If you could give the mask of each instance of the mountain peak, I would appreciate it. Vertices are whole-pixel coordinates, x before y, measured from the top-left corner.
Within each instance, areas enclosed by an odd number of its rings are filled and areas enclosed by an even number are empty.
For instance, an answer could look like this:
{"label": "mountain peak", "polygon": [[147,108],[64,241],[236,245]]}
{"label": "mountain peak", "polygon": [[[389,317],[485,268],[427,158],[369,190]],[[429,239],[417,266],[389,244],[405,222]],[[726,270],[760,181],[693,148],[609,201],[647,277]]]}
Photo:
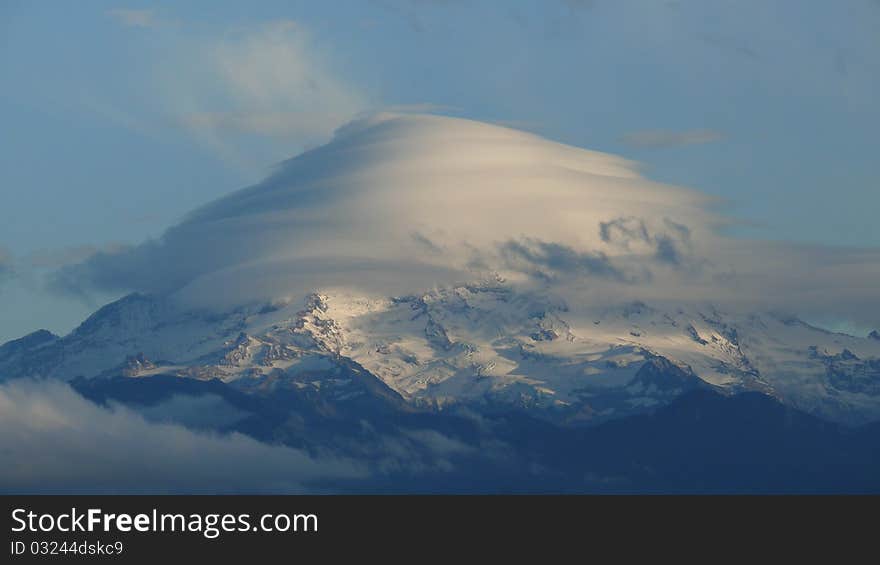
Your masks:
{"label": "mountain peak", "polygon": [[17,339],[12,340],[0,345],[0,353],[5,354],[14,350],[24,350],[39,346],[58,339],[60,337],[45,329],[41,329]]}

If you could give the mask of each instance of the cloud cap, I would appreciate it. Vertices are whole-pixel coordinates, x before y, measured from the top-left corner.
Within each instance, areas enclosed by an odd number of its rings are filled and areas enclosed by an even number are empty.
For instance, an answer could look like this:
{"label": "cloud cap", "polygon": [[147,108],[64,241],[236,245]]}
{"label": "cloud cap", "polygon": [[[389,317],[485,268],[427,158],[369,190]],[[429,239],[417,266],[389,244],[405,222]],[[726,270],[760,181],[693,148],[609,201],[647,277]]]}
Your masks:
{"label": "cloud cap", "polygon": [[695,300],[803,312],[816,319],[840,318],[870,325],[880,322],[877,305],[880,291],[864,281],[880,278],[880,254],[874,249],[848,249],[737,240],[719,234],[717,228],[730,222],[711,210],[714,199],[696,191],[654,182],[640,175],[636,163],[617,156],[564,145],[525,132],[469,120],[429,115],[382,113],[357,119],[339,129],[330,143],[285,161],[266,180],[198,208],[157,240],[113,252],[103,252],[58,272],[54,285],[71,291],[108,290],[169,294],[191,307],[225,308],[249,302],[300,297],[315,290],[337,288],[385,296],[419,291],[494,272],[512,281],[557,285],[557,290],[601,290],[605,299]]}
{"label": "cloud cap", "polygon": [[[409,286],[450,282],[480,261],[489,268],[503,268],[503,250],[522,238],[566,244],[575,253],[592,253],[601,243],[599,223],[620,216],[651,214],[663,218],[710,218],[701,206],[709,200],[691,191],[650,182],[639,175],[634,163],[619,157],[558,144],[524,132],[467,120],[426,115],[377,114],[357,120],[339,129],[331,143],[284,162],[271,176],[257,185],[236,192],[196,210],[160,238],[120,252],[98,254],[82,264],[63,270],[57,282],[60,286],[173,293],[195,286],[200,291],[181,294],[204,300],[212,287],[234,288],[255,299],[286,290],[300,292],[307,265],[310,285],[362,285],[366,271],[383,272]],[[615,255],[615,247],[603,251]]]}

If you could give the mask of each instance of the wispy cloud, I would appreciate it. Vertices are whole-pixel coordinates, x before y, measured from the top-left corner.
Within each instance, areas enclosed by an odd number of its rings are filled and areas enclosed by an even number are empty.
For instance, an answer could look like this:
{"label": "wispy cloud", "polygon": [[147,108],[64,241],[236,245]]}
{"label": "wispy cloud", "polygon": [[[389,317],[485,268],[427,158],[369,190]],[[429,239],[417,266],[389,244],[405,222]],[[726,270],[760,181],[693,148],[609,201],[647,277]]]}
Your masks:
{"label": "wispy cloud", "polygon": [[219,433],[209,431],[226,426],[248,415],[216,395],[194,396],[174,396],[158,404],[127,406],[113,401],[101,405],[91,402],[62,381],[20,379],[0,383],[0,453],[4,453],[4,465],[0,466],[0,493],[116,493],[286,493],[333,492],[377,480],[381,483],[390,475],[401,474],[411,478],[456,470],[459,460],[478,453],[476,447],[433,430],[404,428],[377,431],[365,419],[359,423],[369,433],[369,440],[341,436],[333,446],[303,450],[280,444],[269,444],[240,433]]}
{"label": "wispy cloud", "polygon": [[345,72],[331,61],[333,52],[298,22],[282,19],[227,29],[198,29],[158,16],[153,11],[120,9],[107,12],[122,25],[143,28],[164,27],[163,31],[144,38],[151,48],[133,61],[126,80],[146,95],[138,102],[109,99],[107,92],[83,92],[78,97],[86,108],[117,125],[157,140],[178,140],[182,130],[193,141],[216,154],[225,164],[249,177],[255,177],[280,160],[327,141],[336,128],[363,112],[377,106],[363,90],[345,78]]}
{"label": "wispy cloud", "polygon": [[128,27],[143,28],[150,28],[155,27],[160,23],[152,10],[144,9],[113,9],[106,12],[107,14],[115,19],[121,24]]}
{"label": "wispy cloud", "polygon": [[271,112],[248,112],[201,112],[188,114],[180,118],[180,123],[187,128],[196,131],[209,132],[212,136],[238,133],[255,134],[273,137],[301,136],[309,138],[327,134],[331,124],[338,124],[344,122],[351,115],[330,113],[313,113],[305,111]]}
{"label": "wispy cloud", "polygon": [[644,148],[660,148],[704,144],[722,140],[723,136],[720,132],[706,129],[697,129],[695,130],[674,131],[668,130],[643,130],[631,132],[620,137],[621,141],[630,146]]}
{"label": "wispy cloud", "polygon": [[104,252],[111,253],[119,251],[125,248],[123,244],[112,243],[99,246],[91,245],[82,245],[54,248],[39,249],[29,253],[22,258],[22,262],[31,268],[40,269],[57,269],[67,265],[79,263],[87,260],[96,254]]}
{"label": "wispy cloud", "polygon": [[324,51],[316,46],[312,36],[301,24],[288,20],[277,20],[221,37],[179,38],[178,64],[157,61],[158,93],[163,112],[200,142],[215,150],[227,160],[246,164],[247,158],[243,153],[247,141],[242,135],[259,136],[272,139],[276,147],[267,158],[274,160],[289,156],[290,152],[325,142],[335,129],[369,107],[368,97],[357,87],[343,78],[324,57]]}

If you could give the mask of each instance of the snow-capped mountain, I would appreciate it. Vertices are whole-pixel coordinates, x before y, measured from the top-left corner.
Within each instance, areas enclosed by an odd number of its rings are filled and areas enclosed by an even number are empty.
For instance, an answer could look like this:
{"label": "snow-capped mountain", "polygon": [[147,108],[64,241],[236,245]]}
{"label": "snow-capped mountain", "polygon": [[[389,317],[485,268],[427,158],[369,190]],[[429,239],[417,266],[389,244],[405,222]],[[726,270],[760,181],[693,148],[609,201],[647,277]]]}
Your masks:
{"label": "snow-capped mountain", "polygon": [[[102,307],[64,337],[42,330],[0,346],[0,410],[22,453],[33,454],[30,437],[46,437],[37,447],[66,444],[78,429],[77,449],[91,448],[94,434],[119,445],[109,456],[150,472],[151,462],[139,452],[143,443],[162,447],[169,437],[183,438],[174,458],[193,457],[192,442],[247,446],[251,453],[277,453],[315,467],[308,485],[326,492],[874,492],[880,491],[880,335],[855,336],[825,331],[803,319],[876,327],[880,261],[872,251],[845,252],[725,237],[711,199],[691,190],[651,182],[627,159],[564,145],[494,125],[434,116],[377,115],[341,127],[331,142],[282,163],[268,179],[198,208],[158,239],[101,253],[55,272],[50,282],[55,290],[115,292],[121,298]],[[272,491],[276,485],[224,479],[221,488]],[[31,482],[26,455],[16,469]],[[269,466],[284,481],[301,477]],[[147,475],[144,491],[163,489]]]}
{"label": "snow-capped mountain", "polygon": [[[289,160],[264,182],[234,193],[198,209],[156,241],[96,256],[59,272],[55,285],[137,291],[104,307],[64,338],[41,331],[0,347],[0,379],[36,376],[69,380],[162,375],[201,381],[216,379],[245,393],[283,385],[340,402],[371,395],[415,409],[439,412],[451,406],[479,409],[525,409],[541,418],[572,425],[610,420],[662,406],[691,389],[708,388],[727,394],[755,391],[827,419],[854,425],[880,419],[880,341],[875,331],[867,339],[825,331],[784,313],[801,309],[857,313],[865,284],[842,285],[838,301],[816,300],[817,286],[840,275],[842,266],[809,264],[802,252],[723,238],[715,228],[725,221],[706,207],[710,199],[693,191],[651,182],[640,175],[637,166],[623,158],[554,143],[530,134],[466,120],[428,116],[378,115],[343,126],[330,143]],[[853,280],[872,276],[878,265],[865,264]],[[774,253],[787,252],[785,265]]]}
{"label": "snow-capped mountain", "polygon": [[880,341],[823,331],[796,319],[768,315],[735,316],[715,309],[667,308],[639,302],[611,306],[571,305],[542,292],[520,293],[502,280],[497,279],[432,290],[421,295],[375,298],[337,293],[314,293],[301,302],[250,305],[218,315],[182,310],[159,298],[133,294],[103,308],[63,339],[41,331],[0,347],[0,373],[5,377],[39,376],[66,379],[167,375],[200,380],[218,379],[244,392],[283,380],[304,388],[337,390],[340,398],[365,392],[345,387],[349,368],[358,367],[413,406],[436,411],[452,405],[524,407],[546,418],[573,424],[603,421],[662,405],[687,391],[703,387],[730,393],[757,391],[824,418],[852,424],[880,419]]}

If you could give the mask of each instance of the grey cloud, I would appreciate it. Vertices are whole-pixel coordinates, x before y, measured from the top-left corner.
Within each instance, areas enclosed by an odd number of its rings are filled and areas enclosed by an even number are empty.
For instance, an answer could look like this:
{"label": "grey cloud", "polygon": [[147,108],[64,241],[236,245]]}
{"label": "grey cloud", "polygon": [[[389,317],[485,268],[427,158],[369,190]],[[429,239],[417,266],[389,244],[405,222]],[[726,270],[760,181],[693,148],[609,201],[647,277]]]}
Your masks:
{"label": "grey cloud", "polygon": [[221,429],[234,424],[247,417],[247,413],[240,410],[217,395],[208,394],[200,396],[182,395],[175,395],[155,405],[133,407],[137,412],[150,422],[178,424],[191,429]]}
{"label": "grey cloud", "polygon": [[605,243],[628,252],[639,253],[649,252],[656,261],[673,266],[679,267],[685,265],[691,252],[691,231],[687,226],[672,221],[667,218],[663,220],[664,230],[649,230],[647,223],[644,219],[633,217],[623,217],[600,223],[599,228],[600,239]]}
{"label": "grey cloud", "polygon": [[674,240],[667,235],[663,234],[655,237],[656,249],[655,257],[662,262],[674,265],[680,265],[682,261],[681,254]]}
{"label": "grey cloud", "polygon": [[265,444],[239,434],[221,435],[194,432],[179,425],[151,423],[136,413],[120,407],[112,409],[102,408],[82,398],[65,384],[52,381],[13,381],[0,386],[0,450],[4,455],[4,465],[0,466],[0,492],[179,492],[208,493],[231,492],[307,492],[319,490],[315,485],[320,482],[355,479],[365,476],[367,470],[360,464],[339,457],[311,455],[296,449]]}
{"label": "grey cloud", "polygon": [[90,296],[93,291],[112,291],[127,290],[139,287],[131,277],[136,276],[131,269],[139,265],[138,259],[148,259],[155,244],[151,242],[147,242],[137,247],[126,247],[113,251],[100,251],[87,256],[82,262],[64,264],[48,276],[48,289],[59,294],[82,298]]}
{"label": "grey cloud", "polygon": [[745,302],[750,309],[781,310],[810,319],[849,322],[857,326],[873,327],[880,323],[880,288],[876,281],[880,280],[880,248],[855,248],[783,243],[767,241],[734,242],[722,254],[733,269],[727,280],[729,286],[716,292],[720,298]]}
{"label": "grey cloud", "polygon": [[690,242],[691,234],[691,229],[687,226],[683,224],[677,223],[667,218],[664,218],[664,224],[669,228],[673,230],[678,233],[681,239],[685,241]]}
{"label": "grey cloud", "polygon": [[432,429],[398,429],[393,432],[379,433],[369,422],[361,421],[362,428],[371,441],[363,441],[349,447],[357,460],[370,460],[375,471],[381,474],[406,475],[411,477],[422,473],[451,472],[456,470],[458,460],[479,454],[483,450],[465,443]]}
{"label": "grey cloud", "polygon": [[423,234],[416,231],[411,234],[412,238],[426,250],[430,252],[435,254],[442,253],[443,247],[439,245],[434,242],[429,238]]}
{"label": "grey cloud", "polygon": [[600,239],[606,243],[613,243],[618,244],[629,250],[629,240],[637,239],[642,241],[646,241],[650,239],[644,220],[633,217],[619,218],[605,222],[601,222],[599,226]]}
{"label": "grey cloud", "polygon": [[438,455],[451,455],[472,453],[475,448],[434,430],[428,429],[416,429],[414,430],[401,430],[402,434],[412,439],[425,448]]}
{"label": "grey cloud", "polygon": [[723,139],[723,135],[718,131],[703,129],[677,131],[665,130],[644,130],[627,133],[620,138],[622,142],[633,147],[646,148],[662,148],[711,143]]}
{"label": "grey cloud", "polygon": [[22,259],[30,267],[40,269],[58,269],[68,265],[77,264],[85,261],[98,253],[113,253],[126,249],[125,244],[112,243],[99,246],[93,245],[81,245],[48,249],[41,249],[30,253]]}
{"label": "grey cloud", "polygon": [[388,475],[414,476],[456,471],[460,460],[486,454],[485,450],[431,429],[403,429],[379,431],[363,420],[367,442],[341,436],[332,451],[318,449],[306,450],[264,443],[238,433],[220,434],[208,430],[222,428],[247,415],[216,396],[174,396],[156,405],[131,407],[113,402],[104,407],[83,398],[64,382],[49,380],[14,380],[0,384],[0,451],[4,456],[4,465],[0,466],[0,493],[195,493],[305,493],[338,492],[384,482]]}
{"label": "grey cloud", "polygon": [[573,275],[588,275],[620,281],[633,281],[631,277],[614,265],[608,256],[600,252],[580,252],[567,245],[530,238],[524,238],[520,240],[511,240],[499,245],[499,251],[508,268],[519,270],[540,278],[550,280]]}

